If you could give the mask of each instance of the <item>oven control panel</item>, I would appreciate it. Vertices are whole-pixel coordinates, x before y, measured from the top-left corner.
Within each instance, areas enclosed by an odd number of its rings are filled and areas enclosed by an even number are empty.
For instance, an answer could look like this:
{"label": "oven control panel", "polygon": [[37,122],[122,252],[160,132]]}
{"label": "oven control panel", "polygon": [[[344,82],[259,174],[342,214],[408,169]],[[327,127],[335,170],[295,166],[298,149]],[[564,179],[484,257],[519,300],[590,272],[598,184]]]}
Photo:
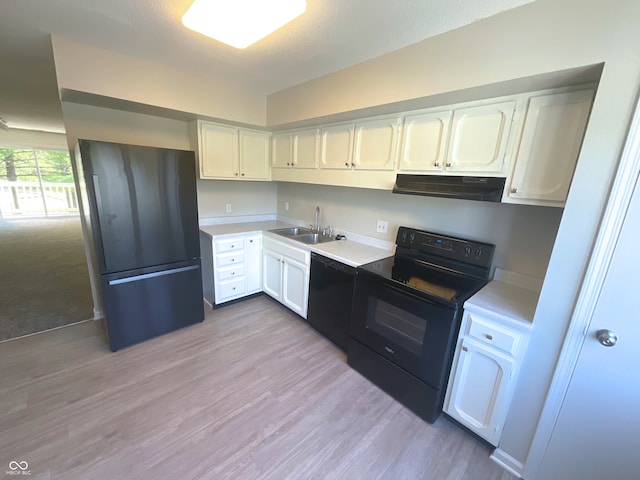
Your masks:
{"label": "oven control panel", "polygon": [[405,227],[399,227],[396,243],[399,247],[404,247],[418,252],[427,253],[483,267],[490,267],[495,246],[486,243],[473,241]]}

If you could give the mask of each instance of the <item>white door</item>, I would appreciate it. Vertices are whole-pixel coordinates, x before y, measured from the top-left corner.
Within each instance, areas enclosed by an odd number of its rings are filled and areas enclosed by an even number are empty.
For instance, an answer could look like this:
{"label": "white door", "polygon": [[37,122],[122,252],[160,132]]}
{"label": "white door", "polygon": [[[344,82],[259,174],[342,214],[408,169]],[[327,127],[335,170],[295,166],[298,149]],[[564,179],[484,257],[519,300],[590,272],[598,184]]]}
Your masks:
{"label": "white door", "polygon": [[277,168],[291,168],[292,164],[292,132],[282,133],[273,134],[271,138],[271,145],[272,149],[271,151],[272,167]]}
{"label": "white door", "polygon": [[514,370],[514,363],[513,359],[468,339],[463,339],[459,347],[454,365],[455,370],[452,374],[453,384],[450,396],[447,400],[446,411],[451,416],[496,446],[502,430],[502,421],[506,414],[506,399]]}
{"label": "white door", "polygon": [[204,122],[199,125],[200,131],[201,148],[199,157],[201,178],[237,178],[239,174],[238,167],[238,136],[237,129]]}
{"label": "white door", "polygon": [[245,268],[247,284],[247,293],[254,293],[262,290],[262,275],[261,234],[247,236],[245,244]]}
{"label": "white door", "polygon": [[269,179],[269,156],[270,134],[263,132],[247,130],[240,130],[239,137],[240,152],[239,156],[241,165],[240,174],[241,179],[254,179],[264,180]]}
{"label": "white door", "polygon": [[356,123],[355,132],[355,139],[353,161],[357,169],[372,170],[393,170],[396,162],[398,139],[398,134],[400,122],[398,117],[386,119],[363,122]]}
{"label": "white door", "polygon": [[282,303],[305,319],[307,315],[308,290],[309,280],[309,267],[285,257],[283,261]]}
{"label": "white door", "polygon": [[281,301],[282,285],[282,263],[281,256],[267,249],[263,249],[263,260],[262,264],[263,276],[263,291],[277,300]]}
{"label": "white door", "polygon": [[540,96],[531,99],[528,107],[523,131],[515,161],[514,172],[508,192],[508,196],[517,199],[541,200],[557,202],[563,205],[567,195],[582,142],[594,94],[593,89]]}
{"label": "white door", "polygon": [[317,163],[319,139],[318,129],[309,129],[311,130],[298,131],[293,133],[293,165],[297,168],[309,168],[313,169],[317,168]]}
{"label": "white door", "polygon": [[502,173],[505,153],[515,107],[514,101],[499,103],[467,108],[454,111],[448,149],[445,164],[445,170],[453,172]]}
{"label": "white door", "polygon": [[[639,305],[636,299],[640,258],[637,248],[637,240],[640,233],[640,188],[637,184],[601,291],[573,374],[543,461],[536,479],[589,480],[612,479],[610,480],[640,479],[640,324]],[[606,343],[602,330],[609,330],[618,337],[614,346],[603,346],[598,338],[598,331],[603,336],[602,341]]]}
{"label": "white door", "polygon": [[452,114],[451,110],[440,112],[405,116],[402,151],[399,168],[404,171],[412,171],[439,172],[444,169],[446,145]]}
{"label": "white door", "polygon": [[320,160],[322,168],[341,169],[350,169],[353,165],[352,156],[354,133],[354,124],[342,124],[323,127],[321,135],[321,151]]}

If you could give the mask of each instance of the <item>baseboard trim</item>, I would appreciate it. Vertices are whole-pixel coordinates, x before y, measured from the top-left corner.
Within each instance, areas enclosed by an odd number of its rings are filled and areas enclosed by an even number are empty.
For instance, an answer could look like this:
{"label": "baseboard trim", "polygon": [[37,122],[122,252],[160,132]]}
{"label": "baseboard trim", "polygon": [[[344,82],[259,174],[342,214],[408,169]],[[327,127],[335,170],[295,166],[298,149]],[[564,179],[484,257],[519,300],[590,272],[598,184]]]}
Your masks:
{"label": "baseboard trim", "polygon": [[490,459],[497,464],[510,473],[518,478],[522,478],[522,474],[524,469],[524,465],[513,457],[509,455],[499,448],[494,450],[492,454],[490,455]]}

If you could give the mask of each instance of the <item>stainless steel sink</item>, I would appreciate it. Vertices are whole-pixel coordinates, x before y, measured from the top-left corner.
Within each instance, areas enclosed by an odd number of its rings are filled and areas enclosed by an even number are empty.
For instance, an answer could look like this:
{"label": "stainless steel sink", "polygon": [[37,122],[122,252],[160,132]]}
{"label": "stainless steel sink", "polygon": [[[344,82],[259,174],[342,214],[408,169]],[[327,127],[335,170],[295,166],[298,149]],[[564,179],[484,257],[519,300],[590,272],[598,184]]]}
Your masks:
{"label": "stainless steel sink", "polygon": [[326,235],[322,235],[318,233],[310,233],[308,234],[303,234],[292,237],[293,239],[301,242],[307,244],[314,244],[330,242],[335,240],[334,238]]}
{"label": "stainless steel sink", "polygon": [[294,227],[290,228],[286,228],[271,230],[275,234],[291,237],[306,234],[311,234],[312,230],[306,228],[300,227]]}
{"label": "stainless steel sink", "polygon": [[271,232],[309,245],[335,241],[334,237],[314,232],[310,229],[302,227],[290,227],[292,228],[273,229]]}

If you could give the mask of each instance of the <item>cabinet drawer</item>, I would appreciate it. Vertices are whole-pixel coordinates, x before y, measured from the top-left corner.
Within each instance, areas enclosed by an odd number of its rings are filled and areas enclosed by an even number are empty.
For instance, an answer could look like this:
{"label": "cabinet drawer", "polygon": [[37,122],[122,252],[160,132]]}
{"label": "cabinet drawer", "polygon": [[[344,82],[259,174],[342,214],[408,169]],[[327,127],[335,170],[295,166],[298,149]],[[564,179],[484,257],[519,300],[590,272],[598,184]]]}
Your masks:
{"label": "cabinet drawer", "polygon": [[222,301],[230,297],[234,297],[242,295],[246,292],[246,283],[244,278],[240,278],[225,282],[221,282],[218,289],[219,297],[219,301]]}
{"label": "cabinet drawer", "polygon": [[237,264],[240,264],[244,262],[244,251],[239,251],[237,252],[232,252],[220,255],[216,255],[216,266],[220,267]]}
{"label": "cabinet drawer", "polygon": [[470,312],[468,326],[468,336],[475,338],[487,344],[504,351],[514,356],[518,353],[522,338],[522,334],[518,332],[499,326]]}
{"label": "cabinet drawer", "polygon": [[244,264],[241,264],[233,266],[217,269],[217,280],[222,281],[230,279],[237,278],[244,276],[245,272]]}
{"label": "cabinet drawer", "polygon": [[216,253],[220,253],[241,250],[244,248],[244,237],[233,237],[235,238],[221,239],[216,239],[215,243],[216,247]]}

